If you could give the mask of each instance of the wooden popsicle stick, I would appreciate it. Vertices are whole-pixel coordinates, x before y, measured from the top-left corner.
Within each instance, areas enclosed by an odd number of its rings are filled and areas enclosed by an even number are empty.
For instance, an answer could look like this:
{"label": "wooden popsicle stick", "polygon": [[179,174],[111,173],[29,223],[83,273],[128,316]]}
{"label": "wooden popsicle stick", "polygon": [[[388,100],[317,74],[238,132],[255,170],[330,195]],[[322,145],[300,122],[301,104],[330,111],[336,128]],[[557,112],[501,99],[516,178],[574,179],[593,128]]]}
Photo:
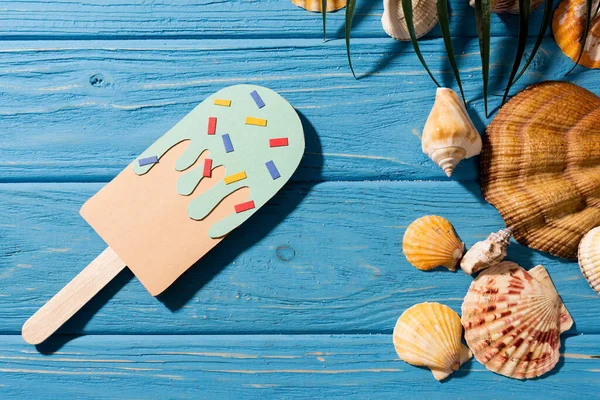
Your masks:
{"label": "wooden popsicle stick", "polygon": [[89,301],[121,271],[127,266],[109,246],[95,259],[31,317],[24,323],[22,330],[22,336],[27,343],[35,345],[42,343],[57,330]]}

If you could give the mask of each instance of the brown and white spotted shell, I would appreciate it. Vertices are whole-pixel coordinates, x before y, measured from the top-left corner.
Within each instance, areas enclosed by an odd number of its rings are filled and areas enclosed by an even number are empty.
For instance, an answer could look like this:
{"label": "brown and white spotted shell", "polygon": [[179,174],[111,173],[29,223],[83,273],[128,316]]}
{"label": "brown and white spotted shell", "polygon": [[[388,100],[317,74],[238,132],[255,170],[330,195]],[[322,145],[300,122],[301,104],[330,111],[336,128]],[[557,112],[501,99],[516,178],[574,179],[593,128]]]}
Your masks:
{"label": "brown and white spotted shell", "polygon": [[528,272],[515,263],[504,261],[482,272],[472,283],[462,305],[462,323],[465,329],[465,338],[476,359],[488,369],[499,374],[512,378],[521,379],[538,377],[551,370],[559,360],[560,334],[570,328],[573,322],[544,267],[538,265]]}

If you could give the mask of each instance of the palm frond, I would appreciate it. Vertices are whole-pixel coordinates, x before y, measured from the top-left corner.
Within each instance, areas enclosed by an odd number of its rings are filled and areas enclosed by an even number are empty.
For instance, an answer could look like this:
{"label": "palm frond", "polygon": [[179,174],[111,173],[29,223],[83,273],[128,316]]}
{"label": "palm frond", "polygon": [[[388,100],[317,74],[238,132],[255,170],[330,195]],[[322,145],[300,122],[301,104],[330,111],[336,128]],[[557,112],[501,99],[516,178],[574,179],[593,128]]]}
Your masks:
{"label": "palm frond", "polygon": [[413,19],[412,0],[402,0],[402,5],[405,19],[413,47],[418,58],[421,63],[435,84],[439,87],[439,84],[429,69],[421,53],[418,42],[415,32]]}
{"label": "palm frond", "polygon": [[531,0],[519,0],[519,28],[517,49],[513,65],[505,91],[502,102],[503,106],[508,98],[508,95],[513,84],[524,54],[528,37],[528,28],[531,9]]}
{"label": "palm frond", "polygon": [[592,13],[593,0],[586,0],[586,21],[583,34],[579,41],[580,41],[581,45],[580,51],[577,60],[573,66],[565,75],[569,75],[578,65],[584,52],[586,43],[590,28],[591,22],[598,12],[598,9],[600,9],[600,1],[599,3],[593,18]]}
{"label": "palm frond", "polygon": [[322,13],[323,33],[323,40],[325,43],[326,39],[326,25],[327,5],[327,0],[322,0]]}
{"label": "palm frond", "polygon": [[483,84],[484,104],[486,117],[489,117],[488,110],[488,91],[489,73],[490,51],[490,15],[491,11],[490,0],[475,0],[475,8],[476,22],[482,65],[482,74]]}
{"label": "palm frond", "polygon": [[448,8],[448,0],[437,0],[437,8],[438,18],[448,58],[461,93],[462,98],[466,107],[466,101],[463,90],[458,67],[456,61],[451,38]]}
{"label": "palm frond", "polygon": [[356,75],[353,68],[351,59],[350,46],[350,36],[353,18],[355,10],[356,4],[356,0],[347,0],[346,10],[345,15],[345,37],[347,53],[348,60],[351,71],[356,80]]}
{"label": "palm frond", "polygon": [[546,30],[552,19],[553,0],[546,0],[542,22],[537,38],[531,53],[527,61],[519,73],[514,80],[513,84],[517,82],[521,77],[527,69],[534,58],[544,38]]}

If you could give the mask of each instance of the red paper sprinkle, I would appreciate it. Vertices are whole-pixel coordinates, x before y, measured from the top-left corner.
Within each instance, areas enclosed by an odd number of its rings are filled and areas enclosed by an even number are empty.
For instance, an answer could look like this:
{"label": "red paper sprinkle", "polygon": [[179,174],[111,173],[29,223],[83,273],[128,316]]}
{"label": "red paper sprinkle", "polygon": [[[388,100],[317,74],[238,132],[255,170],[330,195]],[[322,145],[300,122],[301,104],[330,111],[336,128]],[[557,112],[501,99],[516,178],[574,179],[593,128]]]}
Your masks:
{"label": "red paper sprinkle", "polygon": [[211,177],[212,173],[212,166],[213,160],[209,158],[206,158],[204,162],[203,176],[206,177]]}
{"label": "red paper sprinkle", "polygon": [[215,117],[209,117],[208,124],[208,135],[214,135],[216,132],[216,128],[217,118]]}
{"label": "red paper sprinkle", "polygon": [[270,147],[277,147],[288,146],[288,138],[274,138],[269,140]]}
{"label": "red paper sprinkle", "polygon": [[255,208],[255,204],[254,201],[249,201],[247,202],[246,202],[235,205],[235,209],[236,213],[239,213]]}

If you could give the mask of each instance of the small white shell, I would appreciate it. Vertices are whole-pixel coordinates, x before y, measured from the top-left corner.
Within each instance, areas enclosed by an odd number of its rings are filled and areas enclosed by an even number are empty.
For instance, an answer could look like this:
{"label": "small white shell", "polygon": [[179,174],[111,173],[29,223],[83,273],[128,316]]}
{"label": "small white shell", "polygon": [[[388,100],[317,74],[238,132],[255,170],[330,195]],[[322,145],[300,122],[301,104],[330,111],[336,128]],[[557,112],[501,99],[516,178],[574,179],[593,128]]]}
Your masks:
{"label": "small white shell", "polygon": [[471,274],[492,266],[503,260],[506,256],[508,246],[513,232],[509,229],[504,229],[490,234],[486,240],[478,242],[469,249],[461,260],[460,266],[466,274]]}
{"label": "small white shell", "polygon": [[[404,12],[402,6],[402,0],[384,0],[384,12],[382,18],[382,25],[384,30],[388,35],[397,40],[409,41],[410,37],[405,19]],[[413,22],[417,38],[424,36],[436,25],[438,20],[436,4],[435,0],[412,0],[413,16]]]}
{"label": "small white shell", "polygon": [[422,139],[422,150],[450,177],[456,165],[463,159],[472,157],[479,154],[482,148],[482,142],[481,137],[472,122],[460,98],[451,88],[437,88],[435,102],[423,130]]}
{"label": "small white shell", "polygon": [[596,227],[589,231],[582,239],[579,245],[578,259],[581,270],[584,276],[592,288],[600,295],[600,227]]}

